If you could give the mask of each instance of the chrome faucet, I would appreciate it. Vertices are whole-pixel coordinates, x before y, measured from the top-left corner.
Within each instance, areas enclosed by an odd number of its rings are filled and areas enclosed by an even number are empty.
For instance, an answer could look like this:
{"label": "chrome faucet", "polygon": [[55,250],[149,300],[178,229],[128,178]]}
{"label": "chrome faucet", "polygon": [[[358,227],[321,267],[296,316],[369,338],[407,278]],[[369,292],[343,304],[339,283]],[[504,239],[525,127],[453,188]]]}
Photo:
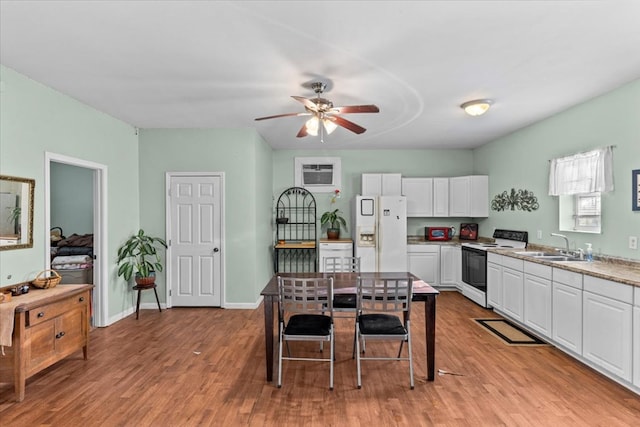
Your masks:
{"label": "chrome faucet", "polygon": [[[551,233],[550,235],[552,236],[559,237],[563,238],[565,241],[566,249],[564,253],[566,254],[570,254],[569,241],[566,235],[555,233]],[[563,253],[561,249],[560,251],[562,253]]]}

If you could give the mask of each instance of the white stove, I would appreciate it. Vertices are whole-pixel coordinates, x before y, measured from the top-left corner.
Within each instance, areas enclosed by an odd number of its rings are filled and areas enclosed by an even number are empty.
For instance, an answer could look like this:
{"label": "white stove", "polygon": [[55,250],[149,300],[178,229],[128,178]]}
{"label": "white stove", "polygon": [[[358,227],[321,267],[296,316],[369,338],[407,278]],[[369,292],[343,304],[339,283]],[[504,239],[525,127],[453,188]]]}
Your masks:
{"label": "white stove", "polygon": [[487,257],[486,250],[491,249],[510,248],[525,249],[528,241],[528,233],[524,231],[505,230],[495,229],[493,236],[495,243],[469,242],[462,243],[462,275],[461,290],[463,295],[485,308],[489,308],[486,295],[488,283],[487,282]]}
{"label": "white stove", "polygon": [[520,231],[496,229],[493,235],[494,243],[488,243],[472,241],[462,243],[462,246],[476,249],[484,251],[494,248],[511,248],[522,249],[526,248],[528,240],[528,233],[525,231]]}

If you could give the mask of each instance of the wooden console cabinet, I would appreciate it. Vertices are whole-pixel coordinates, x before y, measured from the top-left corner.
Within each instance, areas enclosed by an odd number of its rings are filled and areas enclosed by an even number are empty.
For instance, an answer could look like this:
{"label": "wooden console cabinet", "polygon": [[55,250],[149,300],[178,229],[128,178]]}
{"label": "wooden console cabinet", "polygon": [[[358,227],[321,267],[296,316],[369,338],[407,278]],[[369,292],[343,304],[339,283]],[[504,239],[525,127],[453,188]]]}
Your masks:
{"label": "wooden console cabinet", "polygon": [[88,357],[89,328],[91,291],[94,285],[60,285],[48,290],[33,290],[24,296],[24,303],[15,306],[13,339],[11,347],[4,347],[4,356],[0,354],[0,382],[13,382],[18,403],[24,399],[26,379],[66,357],[82,349],[85,361]]}

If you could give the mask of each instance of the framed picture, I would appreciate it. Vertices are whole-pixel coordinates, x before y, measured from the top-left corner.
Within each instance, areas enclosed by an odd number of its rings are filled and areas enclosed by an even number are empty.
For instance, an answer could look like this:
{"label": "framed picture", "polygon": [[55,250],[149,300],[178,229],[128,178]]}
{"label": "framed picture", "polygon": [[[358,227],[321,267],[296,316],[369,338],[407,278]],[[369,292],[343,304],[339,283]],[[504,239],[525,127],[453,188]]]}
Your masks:
{"label": "framed picture", "polygon": [[632,211],[640,211],[640,169],[632,170]]}

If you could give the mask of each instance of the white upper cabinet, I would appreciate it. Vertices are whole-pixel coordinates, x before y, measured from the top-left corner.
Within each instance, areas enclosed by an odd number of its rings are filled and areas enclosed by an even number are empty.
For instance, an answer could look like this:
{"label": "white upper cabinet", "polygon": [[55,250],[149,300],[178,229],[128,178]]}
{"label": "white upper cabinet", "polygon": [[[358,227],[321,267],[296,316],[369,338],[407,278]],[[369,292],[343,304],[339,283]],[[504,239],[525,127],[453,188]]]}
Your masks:
{"label": "white upper cabinet", "polygon": [[433,217],[433,178],[402,178],[402,195],[407,198],[407,217]]}
{"label": "white upper cabinet", "polygon": [[402,178],[402,195],[407,196],[407,217],[449,217],[449,178]]}
{"label": "white upper cabinet", "polygon": [[402,194],[402,178],[400,173],[365,173],[361,175],[362,180],[361,195],[366,196],[398,196]]}
{"label": "white upper cabinet", "polygon": [[433,217],[449,217],[449,178],[433,178]]}
{"label": "white upper cabinet", "polygon": [[482,175],[476,175],[472,176],[454,177],[449,178],[449,216],[454,217],[488,217],[489,204],[488,185],[488,176]]}

